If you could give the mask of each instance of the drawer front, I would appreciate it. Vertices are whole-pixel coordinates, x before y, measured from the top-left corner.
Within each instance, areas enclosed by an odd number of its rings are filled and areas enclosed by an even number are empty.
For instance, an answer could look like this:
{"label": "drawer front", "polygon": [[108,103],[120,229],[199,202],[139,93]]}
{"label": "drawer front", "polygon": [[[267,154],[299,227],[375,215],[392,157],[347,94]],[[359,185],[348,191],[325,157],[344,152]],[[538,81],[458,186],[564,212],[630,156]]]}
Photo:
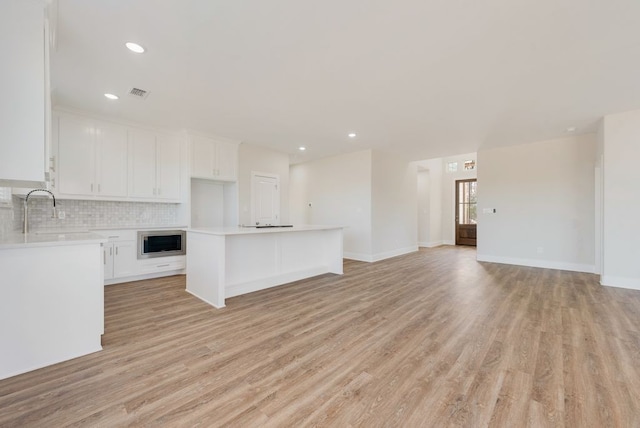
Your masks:
{"label": "drawer front", "polygon": [[139,265],[138,274],[144,274],[184,269],[186,265],[185,257],[176,256],[176,257],[157,258],[149,260],[140,261]]}

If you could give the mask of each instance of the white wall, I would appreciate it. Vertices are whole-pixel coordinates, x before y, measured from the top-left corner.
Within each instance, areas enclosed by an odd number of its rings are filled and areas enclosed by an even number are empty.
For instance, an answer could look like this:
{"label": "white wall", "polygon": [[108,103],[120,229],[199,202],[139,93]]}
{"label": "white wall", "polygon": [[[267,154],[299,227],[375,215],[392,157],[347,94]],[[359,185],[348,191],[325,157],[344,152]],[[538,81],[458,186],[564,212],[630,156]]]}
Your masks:
{"label": "white wall", "polygon": [[430,186],[429,195],[430,206],[429,219],[430,240],[426,244],[427,247],[442,245],[443,241],[442,228],[442,194],[443,170],[442,163],[439,159],[432,161],[427,161],[426,164],[429,169]]}
{"label": "white wall", "polygon": [[374,261],[417,250],[417,170],[416,165],[387,154],[370,150],[366,150],[322,159],[292,166],[290,174],[291,182],[291,217],[294,224],[298,223],[344,225],[344,257],[364,261]]}
{"label": "white wall", "polygon": [[289,195],[289,208],[290,222],[295,225],[301,225],[311,224],[311,207],[307,206],[311,198],[308,196],[309,192],[309,175],[314,173],[310,170],[315,169],[306,164],[299,164],[295,165],[291,165],[289,175],[290,180]]}
{"label": "white wall", "polygon": [[417,173],[417,196],[418,202],[417,216],[418,238],[418,245],[424,247],[431,241],[430,218],[430,200],[429,196],[430,184],[430,171],[426,169],[419,169]]}
{"label": "white wall", "polygon": [[387,153],[372,151],[372,257],[374,261],[410,252],[417,251],[417,166]]}
{"label": "white wall", "polygon": [[209,180],[195,179],[191,179],[191,227],[219,227],[224,225],[224,187],[223,183]]}
{"label": "white wall", "polygon": [[601,281],[603,285],[640,289],[640,249],[634,238],[634,233],[637,228],[640,210],[640,200],[638,200],[638,183],[640,179],[640,172],[637,161],[640,157],[640,109],[629,112],[605,116],[604,121],[604,131],[603,232],[603,261]]}
{"label": "white wall", "polygon": [[[427,213],[421,212],[419,219],[419,228],[423,229],[419,236],[419,245],[425,247],[432,247],[444,244],[455,245],[455,180],[476,178],[477,170],[477,159],[476,152],[444,158],[436,158],[417,162],[418,166],[428,171],[428,179],[425,183],[423,178],[418,180],[419,186],[425,187],[418,190],[418,199],[425,198],[429,201],[421,202],[425,207],[429,205]],[[464,162],[469,160],[476,161],[476,170],[464,170]],[[447,166],[448,162],[456,162],[459,169],[455,172],[447,172]]]}
{"label": "white wall", "polygon": [[251,224],[251,172],[258,172],[278,175],[280,180],[280,213],[281,223],[284,224],[291,222],[289,212],[289,156],[283,153],[268,149],[244,143],[239,146],[239,155],[238,188],[239,218],[240,224]]}
{"label": "white wall", "polygon": [[596,151],[595,182],[594,186],[595,194],[594,206],[595,214],[594,218],[595,222],[594,227],[594,241],[595,259],[594,272],[598,274],[602,275],[603,256],[603,231],[604,205],[603,206],[604,186],[604,119],[599,121],[596,139]]}
{"label": "white wall", "polygon": [[372,217],[371,211],[372,207],[371,185],[372,151],[366,150],[327,158],[291,166],[291,223],[296,224],[344,225],[344,257],[362,260],[370,260],[372,252],[372,237],[371,233]]}
{"label": "white wall", "polygon": [[[481,150],[478,154],[478,213],[478,260],[588,272],[593,272],[595,259],[594,240],[595,221],[594,216],[596,135],[586,135],[500,148]],[[496,214],[483,214],[483,208],[496,208]]]}

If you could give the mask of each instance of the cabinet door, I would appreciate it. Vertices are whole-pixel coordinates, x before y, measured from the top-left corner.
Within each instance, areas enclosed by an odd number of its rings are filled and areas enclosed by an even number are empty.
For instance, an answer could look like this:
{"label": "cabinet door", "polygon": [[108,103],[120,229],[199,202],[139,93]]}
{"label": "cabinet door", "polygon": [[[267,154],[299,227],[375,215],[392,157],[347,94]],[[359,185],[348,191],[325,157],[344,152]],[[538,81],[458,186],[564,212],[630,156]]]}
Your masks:
{"label": "cabinet door", "polygon": [[157,180],[157,189],[156,194],[158,198],[165,199],[178,200],[180,196],[181,160],[180,143],[169,137],[157,135],[157,169],[158,173]]}
{"label": "cabinet door", "polygon": [[214,177],[215,142],[207,138],[196,136],[191,136],[191,177],[208,178],[213,179]]}
{"label": "cabinet door", "polygon": [[124,277],[128,276],[135,275],[135,269],[137,257],[136,252],[136,241],[122,241],[114,243],[114,252],[113,275],[114,278]]}
{"label": "cabinet door", "polygon": [[45,78],[45,70],[48,65],[45,61],[45,46],[43,32],[45,2],[39,2],[16,0],[2,0],[0,4],[0,54],[3,59],[1,75],[2,96],[0,100],[0,164],[0,179],[23,181],[22,187],[32,187],[44,183],[45,163]]}
{"label": "cabinet door", "polygon": [[96,194],[100,196],[116,196],[123,197],[127,196],[127,131],[125,127],[109,124],[99,124],[97,128],[97,142],[96,146],[98,150],[96,154],[97,174],[98,178],[97,183]]}
{"label": "cabinet door", "polygon": [[73,195],[92,195],[95,187],[95,129],[92,122],[88,119],[65,116],[59,117],[57,173],[58,178],[57,189],[59,193]]}
{"label": "cabinet door", "polygon": [[217,179],[228,181],[237,181],[237,169],[238,147],[235,143],[217,142],[216,160],[217,166]]}
{"label": "cabinet door", "polygon": [[129,136],[130,137],[129,144],[130,153],[131,171],[129,186],[129,196],[135,197],[154,198],[156,194],[156,138],[155,134],[150,132],[136,129],[130,131]]}
{"label": "cabinet door", "polygon": [[103,253],[104,275],[104,280],[112,279],[113,277],[114,246],[113,243],[106,243],[102,245]]}

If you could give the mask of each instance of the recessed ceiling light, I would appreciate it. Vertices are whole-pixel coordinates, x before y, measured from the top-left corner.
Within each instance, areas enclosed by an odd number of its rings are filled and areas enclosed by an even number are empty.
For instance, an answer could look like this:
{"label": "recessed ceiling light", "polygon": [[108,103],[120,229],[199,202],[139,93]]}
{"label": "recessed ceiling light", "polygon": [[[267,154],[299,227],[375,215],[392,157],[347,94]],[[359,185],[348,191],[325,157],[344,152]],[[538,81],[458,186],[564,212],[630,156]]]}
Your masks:
{"label": "recessed ceiling light", "polygon": [[352,133],[354,132],[350,133],[349,132],[348,137],[353,138],[357,137],[356,136],[356,133]]}
{"label": "recessed ceiling light", "polygon": [[105,93],[104,96],[109,99],[112,100],[116,100],[120,98],[116,95],[109,93]]}
{"label": "recessed ceiling light", "polygon": [[144,53],[145,51],[145,49],[140,45],[136,43],[131,42],[127,42],[125,45],[127,48],[133,52],[138,53]]}
{"label": "recessed ceiling light", "polygon": [[568,127],[567,129],[566,127],[566,132],[571,133],[576,131],[576,127]]}
{"label": "recessed ceiling light", "polygon": [[302,146],[300,146],[299,149],[301,151],[305,151],[306,149],[306,147]]}

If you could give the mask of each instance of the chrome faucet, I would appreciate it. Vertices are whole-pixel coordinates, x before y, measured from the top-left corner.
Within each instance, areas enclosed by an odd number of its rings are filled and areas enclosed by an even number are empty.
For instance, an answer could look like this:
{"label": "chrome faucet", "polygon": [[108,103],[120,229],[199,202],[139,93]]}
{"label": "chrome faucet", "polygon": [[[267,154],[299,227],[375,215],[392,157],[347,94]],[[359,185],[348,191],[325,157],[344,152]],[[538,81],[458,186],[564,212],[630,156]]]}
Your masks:
{"label": "chrome faucet", "polygon": [[28,201],[31,194],[35,192],[45,192],[50,194],[53,200],[53,206],[52,217],[56,219],[56,202],[55,197],[51,191],[44,189],[36,189],[27,193],[26,197],[24,201],[24,212],[23,229],[23,233],[26,234],[28,233]]}

